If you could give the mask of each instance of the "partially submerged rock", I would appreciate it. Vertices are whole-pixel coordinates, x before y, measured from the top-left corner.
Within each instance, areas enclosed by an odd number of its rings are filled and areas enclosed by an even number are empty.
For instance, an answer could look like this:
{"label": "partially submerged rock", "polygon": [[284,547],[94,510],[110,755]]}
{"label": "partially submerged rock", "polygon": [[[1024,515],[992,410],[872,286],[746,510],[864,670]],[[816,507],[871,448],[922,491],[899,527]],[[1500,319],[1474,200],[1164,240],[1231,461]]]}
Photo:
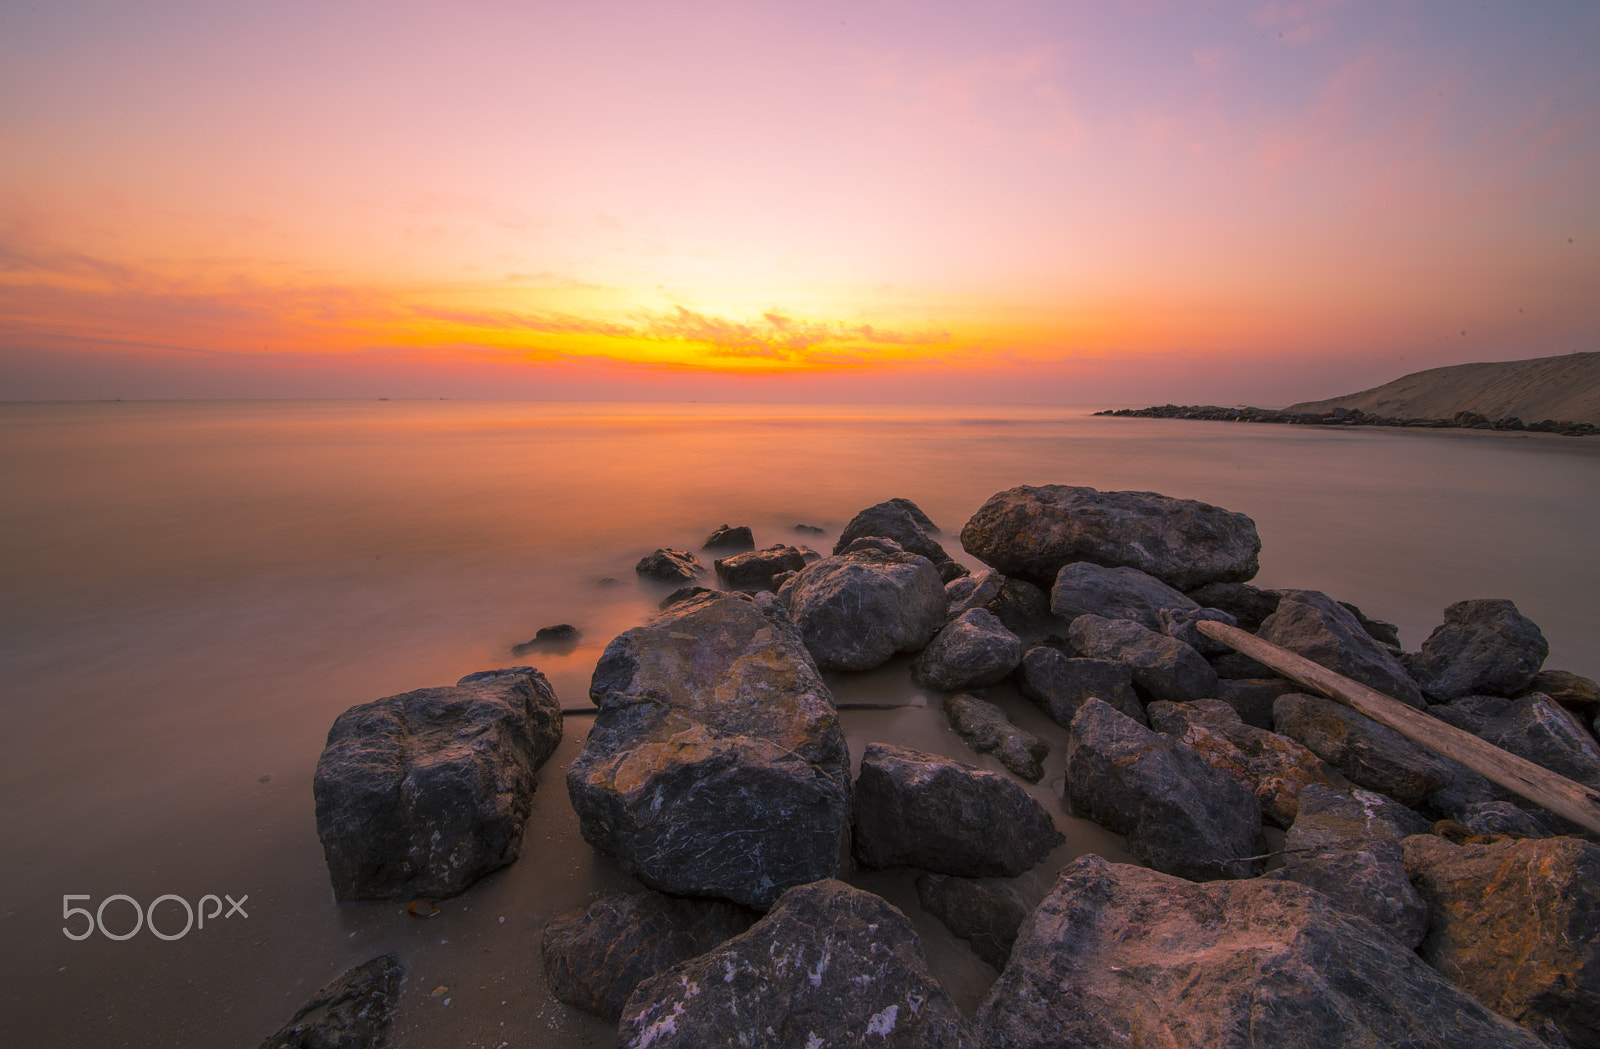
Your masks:
{"label": "partially submerged rock", "polygon": [[911,678],[919,687],[953,692],[997,683],[1005,679],[1021,662],[1022,642],[993,615],[982,609],[971,609],[944,626],[911,664]]}
{"label": "partially submerged rock", "polygon": [[539,628],[532,639],[514,646],[511,651],[513,656],[521,657],[530,653],[542,651],[554,654],[568,654],[574,650],[582,636],[581,631],[573,625],[564,623],[548,627]]}
{"label": "partially submerged rock", "polygon": [[747,551],[756,549],[752,531],[748,526],[730,526],[725,524],[709,534],[702,546],[702,550],[718,550]]}
{"label": "partially submerged rock", "polygon": [[937,755],[876,743],[867,744],[856,785],[854,851],[862,866],[881,868],[905,865],[965,877],[1014,876],[1033,867],[1065,839],[1042,806],[1012,779]]}
{"label": "partially submerged rock", "polygon": [[717,948],[640,983],[624,1009],[616,1044],[619,1049],[698,1049],[710,1046],[769,1046],[819,1049],[824,1046],[903,1047],[910,1049],[975,1049],[963,1017],[929,970],[919,941],[907,918],[881,898],[838,881],[825,880],[789,889],[760,923]]}
{"label": "partially submerged rock", "polygon": [[1213,582],[1245,582],[1256,575],[1261,543],[1251,518],[1203,503],[1146,492],[1102,492],[1084,486],[1020,486],[992,496],[963,528],[960,540],[967,551],[1005,574],[1022,577],[1045,589],[1051,587],[1063,565],[1083,560],[1110,567],[1127,566],[1141,570],[1182,591]]}
{"label": "partially submerged rock", "polygon": [[562,731],[561,707],[545,676],[529,666],[468,675],[454,686],[421,689],[349,708],[333,724],[313,779],[317,828],[337,900],[440,898],[455,895],[480,878],[516,860],[535,791],[535,772],[558,746]]}
{"label": "partially submerged rock", "polygon": [[981,882],[934,873],[925,873],[916,880],[919,901],[923,909],[941,920],[953,935],[968,942],[977,956],[997,970],[1003,970],[1020,927],[1030,910],[1015,889],[1002,883]]}
{"label": "partially submerged rock", "polygon": [[1198,652],[1181,641],[1155,632],[1129,620],[1112,620],[1093,615],[1083,615],[1075,619],[1069,631],[1069,642],[1081,656],[1116,660],[1131,668],[1134,686],[1148,699],[1181,702],[1214,696],[1217,683],[1215,671]]}
{"label": "partially submerged rock", "polygon": [[729,589],[745,591],[775,590],[774,577],[786,572],[803,570],[807,563],[803,551],[793,546],[779,544],[771,547],[716,559],[714,565],[719,580]]}
{"label": "partially submerged rock", "polygon": [[782,605],[770,594],[707,593],[679,602],[648,624],[622,633],[608,645],[595,670],[590,697],[599,709],[584,749],[567,773],[568,789],[584,838],[654,889],[681,895],[720,897],[760,909],[770,905],[786,887],[834,875],[850,814],[849,755],[831,696]]}
{"label": "partially submerged rock", "polygon": [[1090,698],[1099,698],[1142,724],[1147,723],[1145,708],[1133,688],[1133,670],[1117,660],[1071,657],[1053,647],[1041,645],[1028,649],[1018,670],[1018,687],[1024,696],[1035,702],[1060,726],[1069,727],[1079,708]]}
{"label": "partially submerged rock", "polygon": [[1529,839],[1460,847],[1430,835],[1408,837],[1403,843],[1407,870],[1430,909],[1429,933],[1418,950],[1423,958],[1482,1002],[1554,1044],[1588,1048],[1600,1045],[1600,847],[1572,838]]}
{"label": "partially submerged rock", "polygon": [[1152,729],[1180,739],[1206,762],[1252,791],[1261,804],[1264,817],[1284,829],[1293,824],[1298,811],[1298,795],[1308,784],[1317,783],[1338,789],[1347,789],[1353,785],[1304,746],[1287,737],[1244,724],[1233,708],[1221,700],[1206,699],[1180,704],[1157,702],[1147,708]]}
{"label": "partially submerged rock", "polygon": [[1024,923],[1005,970],[974,1018],[974,1034],[988,1049],[1055,1049],[1059,1047],[1148,1046],[1166,1049],[1395,1049],[1540,1049],[1540,1042],[1482,1007],[1375,925],[1342,912],[1330,899],[1301,885],[1257,880],[1197,884],[1089,854],[1064,867],[1053,890]]}
{"label": "partially submerged rock", "polygon": [[1420,652],[1407,659],[1410,668],[1425,691],[1437,699],[1446,700],[1474,694],[1513,696],[1528,686],[1537,675],[1550,649],[1538,626],[1521,614],[1513,602],[1501,598],[1460,601],[1445,608],[1445,621],[1424,641]]}
{"label": "partially submerged rock", "polygon": [[1426,703],[1417,685],[1392,653],[1368,634],[1350,611],[1325,594],[1309,590],[1283,591],[1277,610],[1262,623],[1258,636],[1402,702],[1421,709]]}
{"label": "partially submerged rock", "polygon": [[724,901],[679,899],[652,892],[612,894],[558,916],[545,925],[542,936],[542,959],[547,988],[560,1001],[615,1022],[638,983],[681,962],[694,958],[750,928],[754,914]]}
{"label": "partially submerged rock", "polygon": [[942,580],[947,582],[968,574],[968,569],[953,560],[934,537],[940,531],[915,503],[903,498],[895,498],[862,510],[845,526],[835,547],[835,553],[841,553],[855,539],[872,536],[892,539],[908,552],[919,554],[929,559],[939,572]]}
{"label": "partially submerged rock", "polygon": [[636,563],[636,572],[639,576],[663,582],[678,583],[689,583],[705,573],[705,568],[693,554],[687,551],[659,548]]}
{"label": "partially submerged rock", "polygon": [[1091,614],[1107,618],[1132,620],[1152,630],[1162,630],[1161,613],[1165,610],[1194,610],[1200,607],[1184,594],[1146,573],[1130,567],[1109,568],[1087,561],[1078,561],[1063,566],[1057,574],[1051,592],[1051,613],[1068,623],[1080,615]]}
{"label": "partially submerged rock", "polygon": [[820,669],[860,671],[877,667],[897,654],[915,652],[923,649],[945,623],[946,605],[944,587],[934,566],[924,557],[911,553],[863,549],[818,560],[799,572],[778,592]]}
{"label": "partially submerged rock", "polygon": [[1253,792],[1211,766],[1185,745],[1143,726],[1098,700],[1091,699],[1082,706],[1072,723],[1067,758],[1066,794],[1075,814],[1089,818],[1125,836],[1126,846],[1135,857],[1157,870],[1196,880],[1252,876],[1259,872],[1261,808]]}
{"label": "partially submerged rock", "polygon": [[346,971],[322,988],[294,1014],[288,1024],[261,1043],[260,1049],[382,1049],[389,1044],[388,1037],[404,971],[394,954],[386,954]]}
{"label": "partially submerged rock", "polygon": [[1049,746],[1040,738],[1017,727],[1003,709],[992,703],[966,693],[960,693],[945,700],[944,709],[951,726],[973,750],[983,754],[993,752],[1005,767],[1028,782],[1037,783],[1043,774],[1041,763],[1048,754]]}

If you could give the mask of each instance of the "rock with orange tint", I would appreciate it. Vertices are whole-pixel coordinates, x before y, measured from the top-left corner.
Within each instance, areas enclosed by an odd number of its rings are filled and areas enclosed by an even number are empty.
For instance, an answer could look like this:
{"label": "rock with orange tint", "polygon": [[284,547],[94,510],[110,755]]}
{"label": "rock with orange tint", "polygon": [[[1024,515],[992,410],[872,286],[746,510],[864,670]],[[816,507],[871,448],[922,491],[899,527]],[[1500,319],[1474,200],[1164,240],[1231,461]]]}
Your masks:
{"label": "rock with orange tint", "polygon": [[833,700],[792,621],[774,595],[706,592],[678,601],[648,624],[622,633],[608,645],[593,674],[590,697],[599,709],[583,751],[568,771],[567,786],[584,838],[652,888],[677,895],[718,897],[765,910],[787,887],[834,876],[851,813],[850,760]]}
{"label": "rock with orange tint", "polygon": [[1458,846],[1434,835],[1415,835],[1402,841],[1407,872],[1431,911],[1430,925],[1418,952],[1437,969],[1488,1006],[1555,1044],[1586,1048],[1600,1046],[1600,847],[1577,838],[1561,837]]}

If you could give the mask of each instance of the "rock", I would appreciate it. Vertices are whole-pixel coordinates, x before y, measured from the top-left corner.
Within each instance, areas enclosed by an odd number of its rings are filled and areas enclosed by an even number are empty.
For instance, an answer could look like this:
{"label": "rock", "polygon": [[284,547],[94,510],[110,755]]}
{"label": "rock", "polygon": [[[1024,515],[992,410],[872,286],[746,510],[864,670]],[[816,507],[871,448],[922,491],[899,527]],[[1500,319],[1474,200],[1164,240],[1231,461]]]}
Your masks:
{"label": "rock", "polygon": [[760,909],[769,906],[786,887],[834,875],[850,815],[849,755],[830,693],[780,603],[770,594],[710,593],[678,603],[646,625],[626,631],[609,644],[596,667],[589,695],[599,709],[584,749],[568,770],[567,787],[585,839],[651,888],[680,895],[719,897]]}
{"label": "rock", "polygon": [[1500,697],[1484,696],[1469,696],[1457,699],[1447,704],[1433,704],[1426,708],[1426,713],[1455,727],[1476,735],[1480,733],[1488,723],[1505,712],[1511,701]]}
{"label": "rock", "polygon": [[725,901],[677,899],[656,892],[611,894],[555,917],[545,926],[542,937],[542,960],[547,987],[558,1000],[616,1023],[637,984],[679,963],[700,955],[750,928],[754,915]]}
{"label": "rock", "polygon": [[1351,613],[1325,594],[1308,590],[1284,590],[1277,610],[1262,623],[1258,636],[1418,709],[1425,706],[1420,690],[1397,659],[1365,631]]}
{"label": "rock", "polygon": [[1262,876],[1263,880],[1291,881],[1321,892],[1346,912],[1368,919],[1391,935],[1407,949],[1414,949],[1423,940],[1428,924],[1428,909],[1408,878],[1400,845],[1396,842],[1375,842],[1360,850],[1328,852],[1302,857],[1290,856],[1285,866]]}
{"label": "rock", "polygon": [[1131,668],[1134,686],[1148,699],[1182,702],[1214,696],[1217,683],[1216,673],[1201,655],[1183,642],[1157,633],[1129,620],[1111,620],[1092,615],[1083,615],[1075,619],[1069,631],[1069,642],[1080,655],[1090,658],[1114,659]]}
{"label": "rock", "polygon": [[1231,706],[1221,700],[1205,699],[1180,704],[1157,702],[1146,708],[1153,730],[1178,738],[1206,762],[1252,791],[1261,805],[1263,817],[1284,829],[1293,824],[1298,810],[1298,795],[1304,787],[1315,782],[1336,789],[1350,789],[1353,785],[1304,746],[1273,732],[1245,725]]}
{"label": "rock", "polygon": [[1352,603],[1340,601],[1339,605],[1351,613],[1368,636],[1377,641],[1385,647],[1397,651],[1401,648],[1397,625],[1383,621],[1371,619],[1365,615],[1361,609]]}
{"label": "rock", "polygon": [[1512,696],[1526,688],[1538,673],[1548,653],[1548,643],[1537,626],[1519,613],[1512,601],[1501,599],[1459,601],[1445,609],[1445,622],[1431,633],[1419,652],[1407,661],[1425,691],[1437,699],[1447,700],[1473,694]]}
{"label": "rock", "polygon": [[703,550],[719,550],[748,551],[756,549],[752,531],[748,526],[730,526],[725,524],[708,535],[702,547]]}
{"label": "rock", "polygon": [[1554,836],[1552,830],[1534,813],[1527,811],[1508,801],[1489,801],[1467,806],[1454,817],[1471,834],[1486,837],[1508,835],[1514,838],[1538,838]]}
{"label": "rock", "polygon": [[1285,679],[1276,677],[1260,679],[1256,678],[1232,679],[1219,677],[1216,690],[1216,697],[1233,707],[1245,724],[1269,730],[1273,728],[1272,707],[1278,697],[1298,691],[1299,686]]}
{"label": "rock", "polygon": [[1344,791],[1312,783],[1301,791],[1297,816],[1286,837],[1285,848],[1292,861],[1353,851],[1371,851],[1382,843],[1398,844],[1407,835],[1429,832],[1430,823],[1416,812],[1384,796],[1363,790]]}
{"label": "rock", "polygon": [[1147,573],[1128,567],[1109,568],[1087,561],[1078,561],[1063,566],[1057,574],[1051,591],[1050,610],[1053,615],[1069,623],[1079,615],[1091,614],[1107,618],[1132,620],[1152,630],[1162,630],[1161,613],[1166,610],[1191,610],[1199,607],[1183,594]]}
{"label": "rock", "polygon": [[1042,805],[1014,781],[1002,775],[936,755],[877,743],[867,744],[856,785],[854,851],[858,862],[869,868],[908,866],[964,877],[1014,876],[1031,868],[1065,840]]}
{"label": "rock", "polygon": [[968,569],[953,560],[933,536],[940,533],[930,519],[910,500],[896,498],[867,508],[856,514],[843,530],[835,546],[835,553],[842,553],[852,540],[863,537],[874,536],[892,539],[909,552],[919,554],[929,559],[940,573],[942,581],[947,582],[969,573]]}
{"label": "rock", "polygon": [[1132,687],[1133,673],[1128,666],[1115,660],[1070,657],[1057,649],[1046,646],[1035,646],[1027,651],[1018,672],[1018,690],[1042,709],[1060,726],[1069,727],[1079,708],[1090,698],[1098,698],[1142,724],[1147,723],[1145,708]]}
{"label": "rock", "polygon": [[699,586],[687,586],[674,590],[659,602],[658,609],[664,611],[672,606],[698,597],[703,595],[720,593],[716,589]]}
{"label": "rock", "polygon": [[923,909],[941,920],[953,935],[969,942],[977,956],[997,970],[1003,970],[1019,929],[1029,910],[1016,890],[1007,885],[985,883],[933,873],[924,873],[917,880],[919,900]]}
{"label": "rock", "polygon": [[1202,621],[1216,622],[1235,627],[1238,621],[1230,614],[1219,609],[1207,608],[1177,609],[1163,608],[1159,614],[1158,631],[1183,642],[1205,657],[1224,655],[1233,651],[1229,646],[1200,632],[1196,624]]}
{"label": "rock", "polygon": [[1272,669],[1238,652],[1230,652],[1225,654],[1208,658],[1209,662],[1219,679],[1246,680],[1272,679],[1275,675]]}
{"label": "rock", "polygon": [[773,590],[773,577],[784,572],[804,570],[806,563],[802,551],[794,547],[780,544],[767,548],[716,559],[713,564],[719,579],[728,589],[747,591]]}
{"label": "rock", "polygon": [[1324,697],[1293,693],[1279,698],[1274,707],[1275,730],[1301,743],[1356,784],[1388,796],[1409,807],[1423,805],[1439,814],[1450,815],[1463,805],[1493,799],[1494,792],[1487,780],[1453,761],[1437,755],[1418,744],[1355,711]]}
{"label": "rock", "polygon": [[1587,787],[1600,789],[1600,746],[1587,726],[1568,710],[1542,694],[1532,694],[1510,702],[1502,714],[1486,722],[1478,734],[1485,740]]}
{"label": "rock", "polygon": [[561,707],[545,676],[529,666],[472,674],[454,686],[424,688],[349,708],[334,722],[316,767],[313,784],[317,828],[337,901],[455,896],[480,878],[517,860],[535,789],[535,772],[558,746],[562,731]]}
{"label": "rock", "polygon": [[825,534],[825,529],[817,526],[802,523],[795,525],[793,530],[797,533],[815,535],[821,535]]}
{"label": "rock", "polygon": [[975,1049],[964,1018],[928,969],[920,942],[907,918],[881,898],[838,881],[826,880],[788,889],[765,918],[741,936],[641,983],[625,1006],[615,1045],[620,1049],[700,1049],[711,1046],[764,1046],[798,1049],[840,1046]]}
{"label": "rock", "polygon": [[975,575],[963,576],[949,582],[945,587],[947,613],[946,619],[951,620],[974,608],[985,608],[998,597],[1006,580],[1004,576],[990,568]]}
{"label": "rock", "polygon": [[981,753],[994,752],[1005,767],[1028,782],[1037,783],[1043,776],[1042,763],[1050,749],[1042,739],[1015,726],[1004,710],[994,704],[966,693],[960,693],[947,699],[943,707],[952,727],[974,751]]}
{"label": "rock", "polygon": [[1005,628],[997,618],[983,609],[972,609],[947,624],[911,663],[911,678],[919,687],[952,692],[993,684],[1005,679],[1021,662],[1022,641]]}
{"label": "rock", "polygon": [[1600,711],[1600,684],[1585,677],[1562,670],[1542,670],[1517,697],[1537,692],[1544,694],[1567,708],[1586,716],[1592,716]]}
{"label": "rock", "polygon": [[1188,592],[1188,596],[1200,606],[1220,609],[1234,616],[1239,627],[1253,633],[1258,630],[1262,622],[1277,609],[1281,594],[1274,590],[1263,590],[1245,583],[1210,583]]}
{"label": "rock", "polygon": [[1051,485],[1016,487],[992,496],[963,528],[960,541],[969,553],[1004,573],[1049,589],[1063,565],[1084,560],[1109,567],[1127,566],[1143,571],[1183,591],[1212,582],[1245,582],[1257,573],[1260,541],[1251,518],[1203,503],[1146,492],[1101,492],[1092,488]]}
{"label": "rock", "polygon": [[1194,883],[1087,854],[1063,868],[1053,890],[1023,924],[1007,966],[973,1019],[974,1035],[986,1049],[1129,1046],[1193,1049],[1541,1049],[1539,1041],[1483,1008],[1374,924],[1346,914],[1324,895],[1297,884],[1259,880]]}
{"label": "rock", "polygon": [[705,568],[691,552],[661,548],[641,559],[636,566],[636,573],[643,577],[663,582],[687,583],[704,574]]}
{"label": "rock", "polygon": [[284,1027],[261,1043],[260,1049],[382,1049],[389,1044],[389,1033],[404,971],[394,954],[386,954],[348,970],[317,992]]}
{"label": "rock", "polygon": [[1031,642],[1064,627],[1050,613],[1048,595],[1036,586],[1019,579],[1005,577],[998,594],[986,605],[987,610],[996,616],[1006,628],[1019,637]]}
{"label": "rock", "polygon": [[559,624],[555,626],[540,628],[536,633],[534,638],[512,647],[511,654],[518,657],[537,651],[544,651],[556,654],[567,654],[574,650],[582,635],[580,630],[571,624]]}
{"label": "rock", "polygon": [[945,623],[945,590],[931,562],[916,554],[854,548],[848,553],[822,559],[804,568],[781,587],[780,596],[819,669],[860,671],[877,667],[899,653],[922,650]]}
{"label": "rock", "polygon": [[1155,869],[1195,880],[1252,876],[1260,870],[1259,860],[1247,859],[1265,851],[1259,847],[1261,812],[1254,793],[1205,762],[1188,747],[1137,723],[1099,700],[1091,699],[1080,708],[1072,723],[1067,756],[1066,794],[1074,812],[1124,835],[1129,853]]}
{"label": "rock", "polygon": [[1419,949],[1420,956],[1483,1003],[1556,1045],[1600,1046],[1600,857],[1600,847],[1574,838],[1529,839],[1482,845],[1457,846],[1430,835],[1408,837],[1404,842],[1406,869],[1431,911],[1429,932]]}

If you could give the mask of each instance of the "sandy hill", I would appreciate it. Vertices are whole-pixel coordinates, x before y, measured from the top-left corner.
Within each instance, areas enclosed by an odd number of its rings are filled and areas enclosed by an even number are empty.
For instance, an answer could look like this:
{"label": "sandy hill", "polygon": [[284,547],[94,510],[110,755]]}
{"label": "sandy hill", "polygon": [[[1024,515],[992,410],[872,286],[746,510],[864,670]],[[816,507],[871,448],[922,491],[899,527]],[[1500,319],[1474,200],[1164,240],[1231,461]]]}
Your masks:
{"label": "sandy hill", "polygon": [[1473,363],[1431,369],[1410,374],[1375,388],[1338,397],[1292,405],[1287,411],[1325,412],[1337,407],[1402,418],[1449,418],[1462,409],[1477,412],[1491,419],[1515,416],[1530,424],[1549,419],[1600,424],[1600,351],[1516,361]]}

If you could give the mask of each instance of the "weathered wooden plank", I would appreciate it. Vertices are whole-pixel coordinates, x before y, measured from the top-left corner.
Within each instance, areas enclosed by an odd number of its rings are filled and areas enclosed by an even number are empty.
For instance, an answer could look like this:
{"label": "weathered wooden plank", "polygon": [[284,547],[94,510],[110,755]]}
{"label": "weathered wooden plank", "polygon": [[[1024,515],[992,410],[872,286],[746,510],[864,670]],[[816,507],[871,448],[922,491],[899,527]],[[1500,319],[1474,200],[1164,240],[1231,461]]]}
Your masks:
{"label": "weathered wooden plank", "polygon": [[1501,786],[1595,832],[1600,833],[1600,794],[1342,675],[1243,630],[1220,623],[1202,620],[1196,624],[1200,631],[1315,692],[1342,703],[1436,753],[1457,762]]}

